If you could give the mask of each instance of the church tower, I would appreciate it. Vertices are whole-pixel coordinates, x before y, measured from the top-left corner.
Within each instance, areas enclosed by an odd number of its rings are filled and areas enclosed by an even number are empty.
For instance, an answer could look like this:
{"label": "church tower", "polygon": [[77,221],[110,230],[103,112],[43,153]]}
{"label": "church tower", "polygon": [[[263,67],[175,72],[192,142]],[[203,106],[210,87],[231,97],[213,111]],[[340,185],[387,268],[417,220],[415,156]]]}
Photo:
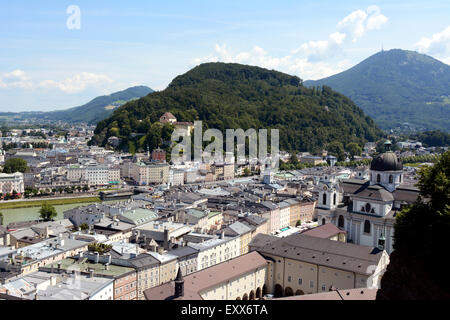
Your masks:
{"label": "church tower", "polygon": [[181,297],[184,296],[184,280],[182,276],[181,268],[179,268],[178,271],[177,276],[175,280],[175,298]]}

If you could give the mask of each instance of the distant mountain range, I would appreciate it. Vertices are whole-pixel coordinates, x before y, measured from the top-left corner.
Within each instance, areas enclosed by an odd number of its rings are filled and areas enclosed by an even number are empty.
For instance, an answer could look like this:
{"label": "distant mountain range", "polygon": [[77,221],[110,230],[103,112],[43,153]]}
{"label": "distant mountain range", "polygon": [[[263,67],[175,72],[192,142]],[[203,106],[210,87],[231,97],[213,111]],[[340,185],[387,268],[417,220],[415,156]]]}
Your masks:
{"label": "distant mountain range", "polygon": [[91,124],[95,124],[111,115],[116,108],[132,100],[138,99],[153,92],[151,88],[144,86],[136,86],[104,96],[100,96],[81,106],[75,107],[69,109],[56,111],[44,112],[0,113],[0,121],[17,120],[24,120],[28,119],[41,120],[63,121],[71,123],[84,122]]}
{"label": "distant mountain range", "polygon": [[131,152],[159,146],[164,138],[166,129],[159,123],[160,117],[166,112],[171,112],[180,122],[202,120],[206,128],[215,128],[224,132],[227,128],[257,129],[280,128],[280,146],[283,150],[320,151],[332,142],[341,143],[345,146],[352,141],[362,145],[367,141],[374,141],[381,136],[382,132],[368,116],[348,98],[326,86],[319,90],[306,88],[298,77],[258,67],[229,63],[206,63],[196,67],[186,73],[175,78],[165,90],[153,93],[142,98],[128,103],[115,110],[111,116],[97,124],[92,144],[105,145],[111,135],[121,138],[120,148]]}
{"label": "distant mountain range", "polygon": [[316,81],[304,81],[306,87],[326,85],[350,98],[370,116],[371,116],[382,129],[388,129],[402,127],[408,127],[418,130],[430,130],[437,129],[450,132],[450,66],[443,63],[429,56],[412,51],[395,49],[391,50],[378,52],[355,66],[341,73]]}

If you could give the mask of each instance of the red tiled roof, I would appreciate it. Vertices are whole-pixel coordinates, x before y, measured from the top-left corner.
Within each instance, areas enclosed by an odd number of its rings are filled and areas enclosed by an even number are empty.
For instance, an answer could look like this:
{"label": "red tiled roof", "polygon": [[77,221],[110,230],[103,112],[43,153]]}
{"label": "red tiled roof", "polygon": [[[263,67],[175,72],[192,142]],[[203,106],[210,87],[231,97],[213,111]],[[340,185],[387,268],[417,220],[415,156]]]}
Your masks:
{"label": "red tiled roof", "polygon": [[328,239],[340,233],[345,233],[347,232],[340,229],[336,226],[334,224],[328,223],[329,224],[322,225],[315,228],[310,229],[303,232],[301,234],[315,237]]}
{"label": "red tiled roof", "polygon": [[[255,251],[230,260],[188,275],[184,277],[184,296],[177,299],[192,300],[202,300],[200,293],[209,288],[249,272],[255,269],[267,265],[268,261],[257,252]],[[147,300],[160,300],[173,299],[174,291],[174,283],[170,282],[157,287],[148,289],[143,292]]]}
{"label": "red tiled roof", "polygon": [[376,300],[376,297],[378,289],[374,288],[355,288],[353,289],[337,290],[319,293],[293,296],[274,299],[275,300]]}

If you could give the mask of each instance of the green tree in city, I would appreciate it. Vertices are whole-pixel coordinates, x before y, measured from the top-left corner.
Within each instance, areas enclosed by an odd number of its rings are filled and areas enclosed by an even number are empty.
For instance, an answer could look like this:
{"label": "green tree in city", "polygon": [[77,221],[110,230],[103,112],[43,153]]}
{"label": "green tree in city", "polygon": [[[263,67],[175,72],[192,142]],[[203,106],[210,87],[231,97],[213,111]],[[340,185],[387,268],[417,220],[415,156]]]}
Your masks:
{"label": "green tree in city", "polygon": [[9,173],[22,172],[22,173],[26,172],[30,169],[29,168],[26,161],[20,158],[13,158],[6,160],[3,168],[3,172],[5,173]]}
{"label": "green tree in city", "polygon": [[360,146],[356,143],[354,142],[352,142],[346,145],[346,150],[350,155],[352,160],[356,159],[355,158],[355,156],[359,156],[362,154],[362,150]]}
{"label": "green tree in city", "polygon": [[381,289],[377,295],[378,299],[450,299],[450,276],[436,271],[442,268],[442,254],[448,251],[448,235],[450,231],[450,151],[446,151],[441,157],[437,163],[432,166],[422,168],[419,172],[419,182],[420,196],[415,203],[397,214],[395,223],[394,240],[394,251],[391,255],[389,265],[381,283]]}
{"label": "green tree in city", "polygon": [[39,210],[40,216],[44,221],[49,221],[54,219],[57,215],[56,209],[50,204],[46,202],[44,202],[41,207],[40,212]]}
{"label": "green tree in city", "polygon": [[80,225],[80,229],[83,231],[85,231],[89,229],[89,225],[87,223],[83,223]]}
{"label": "green tree in city", "polygon": [[3,225],[3,222],[4,216],[2,212],[0,212],[0,225]]}
{"label": "green tree in city", "polygon": [[292,164],[295,168],[299,163],[299,161],[297,156],[295,152],[292,152],[290,158],[290,164]]}
{"label": "green tree in city", "polygon": [[345,159],[345,152],[344,147],[342,143],[338,141],[332,141],[332,142],[328,144],[327,149],[328,153],[335,156],[336,157],[338,161],[344,161]]}

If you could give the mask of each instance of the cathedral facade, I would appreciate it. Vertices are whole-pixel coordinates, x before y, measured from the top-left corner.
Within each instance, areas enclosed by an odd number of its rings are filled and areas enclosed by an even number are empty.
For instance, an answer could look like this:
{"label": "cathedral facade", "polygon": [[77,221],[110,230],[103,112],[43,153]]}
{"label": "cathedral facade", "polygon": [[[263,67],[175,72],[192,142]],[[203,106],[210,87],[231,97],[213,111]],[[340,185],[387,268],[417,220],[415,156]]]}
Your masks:
{"label": "cathedral facade", "polygon": [[361,245],[376,247],[386,250],[390,254],[393,249],[394,224],[396,215],[404,205],[412,204],[419,196],[419,190],[415,187],[403,184],[403,165],[394,152],[388,151],[377,156],[372,160],[368,179],[351,179],[336,181],[334,177],[325,176],[321,182],[316,215],[320,224],[331,223],[346,231],[348,241]]}

